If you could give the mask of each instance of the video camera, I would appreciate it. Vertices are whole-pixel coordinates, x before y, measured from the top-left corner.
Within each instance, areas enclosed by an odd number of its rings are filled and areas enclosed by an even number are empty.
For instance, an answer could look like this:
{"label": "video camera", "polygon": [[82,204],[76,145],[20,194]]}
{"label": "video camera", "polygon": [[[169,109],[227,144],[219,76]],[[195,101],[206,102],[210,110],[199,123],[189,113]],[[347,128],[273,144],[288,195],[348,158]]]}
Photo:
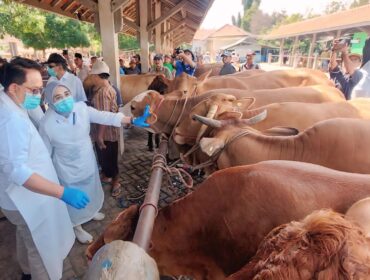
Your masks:
{"label": "video camera", "polygon": [[342,38],[338,38],[336,43],[334,47],[334,43],[332,46],[332,50],[337,50],[342,48],[347,45],[348,46],[352,43],[358,42],[355,40],[353,40],[349,37],[340,37]]}

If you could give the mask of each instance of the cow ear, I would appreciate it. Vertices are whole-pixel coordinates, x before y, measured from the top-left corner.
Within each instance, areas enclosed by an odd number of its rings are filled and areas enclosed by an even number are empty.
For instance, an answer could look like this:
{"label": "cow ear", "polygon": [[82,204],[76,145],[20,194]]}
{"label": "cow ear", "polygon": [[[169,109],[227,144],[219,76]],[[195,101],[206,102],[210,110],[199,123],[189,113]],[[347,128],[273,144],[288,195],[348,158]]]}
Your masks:
{"label": "cow ear", "polygon": [[211,156],[215,154],[219,151],[224,147],[225,143],[224,139],[213,137],[215,138],[207,138],[205,137],[200,140],[200,146],[201,150],[209,156],[211,157]]}
{"label": "cow ear", "polygon": [[237,100],[234,101],[233,104],[234,107],[239,110],[242,111],[246,110],[253,106],[253,105],[255,102],[255,98],[251,97],[247,97],[249,98],[244,98]]}
{"label": "cow ear", "polygon": [[157,93],[159,92],[153,90],[149,90],[147,93],[147,97],[148,95],[151,99],[152,100],[156,99],[156,97],[157,99],[159,95],[160,97],[160,93]]}
{"label": "cow ear", "polygon": [[198,82],[202,82],[209,78],[210,75],[212,71],[212,69],[209,70],[198,77]]}
{"label": "cow ear", "polygon": [[224,112],[218,115],[217,118],[219,120],[236,119],[240,119],[242,118],[242,114],[241,112],[233,111],[226,111],[228,112]]}
{"label": "cow ear", "polygon": [[263,130],[263,134],[270,136],[290,136],[297,135],[299,132],[299,130],[295,128],[287,127],[275,127],[268,129],[264,131]]}

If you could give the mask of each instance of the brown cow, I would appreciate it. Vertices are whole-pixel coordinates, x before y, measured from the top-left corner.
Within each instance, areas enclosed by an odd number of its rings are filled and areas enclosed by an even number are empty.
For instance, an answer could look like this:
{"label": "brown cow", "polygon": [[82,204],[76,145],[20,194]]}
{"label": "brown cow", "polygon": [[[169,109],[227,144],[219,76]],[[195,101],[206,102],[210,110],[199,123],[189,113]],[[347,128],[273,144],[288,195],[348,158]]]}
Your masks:
{"label": "brown cow", "polygon": [[[220,71],[224,64],[220,63],[215,63],[217,64],[207,64],[197,65],[194,75],[196,78],[200,78],[201,76],[206,74],[209,77],[215,76],[219,76]],[[258,69],[252,69],[252,70],[240,72],[237,72],[232,75],[250,76],[258,74],[265,72],[264,70]]]}
{"label": "brown cow", "polygon": [[364,279],[370,279],[370,241],[360,228],[344,218],[339,214],[328,210],[321,210],[314,212],[299,222],[293,222],[276,228],[262,241],[256,254],[250,262],[238,272],[227,278],[229,280],[261,279],[268,280],[294,280],[299,279],[303,280],[318,279],[345,279],[349,280]]}
{"label": "brown cow", "polygon": [[[370,176],[340,172],[315,165],[300,162],[270,161],[248,166],[231,168],[214,173],[192,193],[159,211],[152,234],[152,247],[148,252],[156,261],[161,275],[187,275],[200,279],[218,280],[237,271],[254,256],[260,242],[272,229],[282,224],[301,219],[316,209],[330,208],[343,214],[354,202],[370,195]],[[102,236],[87,248],[87,255],[91,257],[101,246],[114,240],[131,237],[134,230],[138,207],[133,206],[121,213],[114,223],[108,227]]]}
{"label": "brown cow", "polygon": [[266,72],[251,76],[235,75],[227,75],[208,78],[206,74],[197,79],[196,77],[190,76],[184,73],[173,80],[168,82],[168,91],[170,92],[176,90],[187,92],[191,94],[201,94],[210,90],[224,88],[246,89],[250,90],[267,89],[271,89],[287,87],[318,85],[325,85],[334,86],[334,83],[322,72],[318,70],[306,69],[294,69],[290,70],[277,70]]}
{"label": "brown cow", "polygon": [[[337,88],[326,86],[311,86],[309,87],[297,87],[254,91],[233,89],[219,89],[210,91],[195,97],[191,96],[187,98],[181,91],[175,91],[164,97],[157,93],[153,92],[148,93],[146,97],[140,102],[133,101],[131,105],[131,110],[134,116],[138,116],[142,115],[144,108],[148,103],[151,107],[151,111],[153,115],[149,118],[148,123],[150,123],[152,128],[157,132],[171,133],[177,121],[181,122],[188,117],[191,110],[202,101],[219,94],[224,94],[233,95],[236,99],[248,97],[253,98],[246,102],[252,106],[249,108],[255,108],[263,105],[272,103],[293,101],[311,103],[319,103],[331,101],[343,101],[344,97]],[[180,120],[179,120],[182,110],[184,110]],[[156,108],[160,104],[160,110]]]}
{"label": "brown cow", "polygon": [[[202,111],[201,115],[205,116],[208,111],[213,119],[246,118],[250,118],[264,111],[268,112],[266,118],[252,125],[256,130],[264,130],[276,126],[284,126],[293,127],[300,131],[305,129],[320,121],[332,118],[351,118],[366,119],[370,120],[370,100],[363,98],[361,102],[357,101],[328,102],[324,103],[311,103],[294,102],[274,103],[251,110],[248,104],[249,100],[247,99],[236,100],[233,96],[214,96],[208,103],[203,101],[199,104],[190,112],[189,117],[179,124],[175,131],[174,139],[177,144],[186,144],[193,145],[199,133],[203,134],[204,130],[200,131],[201,123],[192,120],[192,116]],[[213,123],[221,123],[214,120]]]}
{"label": "brown cow", "polygon": [[[242,126],[232,125],[219,129],[215,130],[211,133],[212,138],[203,137],[200,141],[201,150],[209,156],[214,156],[218,169],[223,169],[228,167],[255,163],[266,160],[287,160],[308,162],[347,172],[364,173],[370,173],[370,147],[367,140],[370,139],[370,121],[354,119],[336,118],[338,119],[331,119],[320,122],[302,132],[297,135],[297,130],[289,128],[272,128],[263,132],[254,129],[248,126]],[[198,161],[204,161],[205,154],[201,153],[197,153]]]}

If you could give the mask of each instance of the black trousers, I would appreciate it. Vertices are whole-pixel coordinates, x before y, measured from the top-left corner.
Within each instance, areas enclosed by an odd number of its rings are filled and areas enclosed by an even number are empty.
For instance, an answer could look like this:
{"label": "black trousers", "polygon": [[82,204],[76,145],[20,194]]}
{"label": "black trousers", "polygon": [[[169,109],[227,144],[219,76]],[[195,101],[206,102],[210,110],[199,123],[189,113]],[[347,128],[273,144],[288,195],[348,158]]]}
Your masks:
{"label": "black trousers", "polygon": [[[153,133],[149,132],[148,133],[148,143],[147,145],[152,151],[153,147]],[[155,134],[155,140],[156,148],[160,147],[159,146],[160,139],[160,135],[159,134]]]}
{"label": "black trousers", "polygon": [[108,141],[103,141],[106,146],[106,148],[104,149],[100,149],[96,142],[95,146],[99,163],[105,176],[109,178],[113,178],[117,176],[119,172],[118,165],[118,141],[114,142]]}

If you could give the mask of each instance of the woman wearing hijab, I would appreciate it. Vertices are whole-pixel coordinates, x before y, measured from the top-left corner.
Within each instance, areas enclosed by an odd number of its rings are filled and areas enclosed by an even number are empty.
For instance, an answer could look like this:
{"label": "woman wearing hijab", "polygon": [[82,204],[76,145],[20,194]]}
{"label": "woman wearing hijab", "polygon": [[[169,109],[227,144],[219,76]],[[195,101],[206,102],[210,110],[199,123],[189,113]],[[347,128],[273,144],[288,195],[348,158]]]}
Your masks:
{"label": "woman wearing hijab", "polygon": [[82,243],[92,243],[93,237],[80,226],[92,219],[99,220],[104,219],[104,214],[99,212],[103,204],[104,196],[102,188],[97,165],[90,136],[90,123],[95,123],[119,127],[122,124],[128,124],[132,123],[138,126],[148,126],[145,121],[149,115],[149,106],[146,110],[143,116],[132,120],[121,113],[117,113],[103,112],[87,106],[84,102],[75,102],[72,94],[69,88],[59,81],[53,81],[48,84],[45,89],[45,99],[49,107],[40,123],[39,131],[51,155],[53,163],[59,179],[63,184],[77,188],[84,191],[89,195],[91,202],[85,209],[78,211],[69,206],[68,209],[77,239]]}

